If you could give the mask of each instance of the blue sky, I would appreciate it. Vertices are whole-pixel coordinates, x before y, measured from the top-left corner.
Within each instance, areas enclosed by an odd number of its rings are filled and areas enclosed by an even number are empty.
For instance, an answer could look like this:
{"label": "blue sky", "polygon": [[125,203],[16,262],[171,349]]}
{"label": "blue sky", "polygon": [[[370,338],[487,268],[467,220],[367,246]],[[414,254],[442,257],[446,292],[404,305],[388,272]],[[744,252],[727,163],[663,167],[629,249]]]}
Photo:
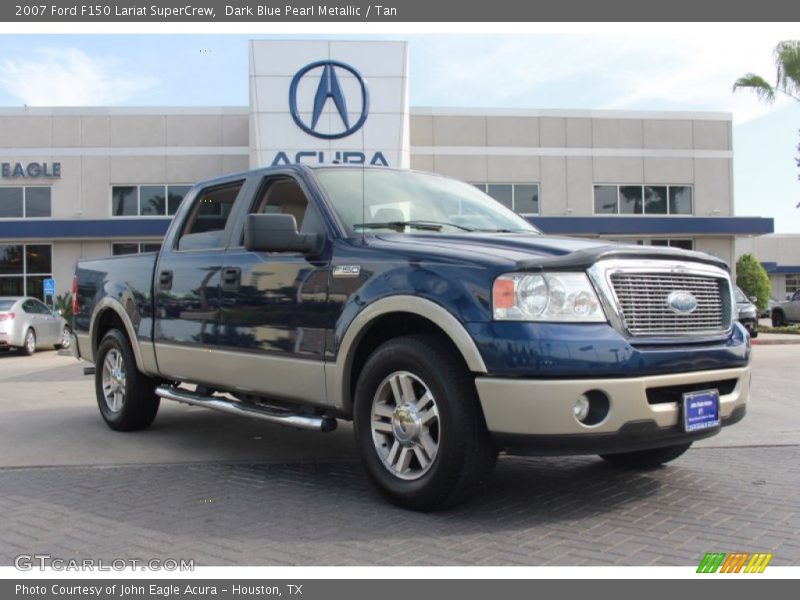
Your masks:
{"label": "blue sky", "polygon": [[[404,39],[410,42],[410,101],[412,106],[456,106],[725,111],[734,113],[734,179],[736,214],[775,217],[776,232],[800,233],[800,181],[794,160],[800,140],[800,104],[781,99],[773,106],[761,105],[750,93],[731,94],[730,85],[743,72],[753,71],[772,79],[774,69],[770,52],[781,37],[763,28],[744,37],[717,27],[702,35],[685,33],[673,27],[639,29],[632,23],[631,33],[490,35],[325,36],[352,39]],[[0,39],[0,106],[39,105],[246,105],[248,100],[247,40],[252,38],[281,36],[249,35],[3,35]],[[314,38],[306,34],[287,38]]]}

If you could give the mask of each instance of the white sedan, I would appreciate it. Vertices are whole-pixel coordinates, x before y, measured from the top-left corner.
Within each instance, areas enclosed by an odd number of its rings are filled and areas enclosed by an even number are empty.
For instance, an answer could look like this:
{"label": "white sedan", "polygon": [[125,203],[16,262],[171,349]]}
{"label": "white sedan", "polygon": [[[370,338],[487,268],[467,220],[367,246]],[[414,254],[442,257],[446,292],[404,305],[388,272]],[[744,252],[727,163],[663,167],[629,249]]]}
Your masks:
{"label": "white sedan", "polygon": [[31,297],[0,297],[0,349],[17,348],[22,354],[31,355],[40,347],[68,348],[71,342],[70,333],[70,328],[66,320],[39,300]]}

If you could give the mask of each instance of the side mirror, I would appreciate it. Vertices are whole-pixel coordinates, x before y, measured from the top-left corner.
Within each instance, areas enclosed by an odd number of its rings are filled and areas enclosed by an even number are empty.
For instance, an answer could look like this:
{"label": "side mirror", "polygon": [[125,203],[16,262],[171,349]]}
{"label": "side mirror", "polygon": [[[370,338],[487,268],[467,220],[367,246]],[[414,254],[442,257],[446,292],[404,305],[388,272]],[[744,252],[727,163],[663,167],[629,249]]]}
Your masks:
{"label": "side mirror", "polygon": [[322,236],[316,233],[302,234],[297,231],[296,221],[293,215],[277,213],[268,214],[260,213],[247,215],[244,231],[244,240],[245,248],[250,251],[275,252],[296,252],[307,255],[317,254],[321,251],[324,240]]}
{"label": "side mirror", "polygon": [[752,303],[756,304],[758,299],[757,300],[757,296],[750,296],[749,299]]}

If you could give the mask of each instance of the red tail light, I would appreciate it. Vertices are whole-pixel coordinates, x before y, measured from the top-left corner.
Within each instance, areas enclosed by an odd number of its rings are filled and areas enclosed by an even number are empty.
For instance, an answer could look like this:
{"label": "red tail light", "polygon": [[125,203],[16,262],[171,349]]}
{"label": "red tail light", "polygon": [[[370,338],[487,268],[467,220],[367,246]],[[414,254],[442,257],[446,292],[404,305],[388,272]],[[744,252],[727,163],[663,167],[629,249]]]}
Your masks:
{"label": "red tail light", "polygon": [[15,313],[0,313],[0,321],[11,320],[15,319]]}
{"label": "red tail light", "polygon": [[78,280],[76,274],[73,278],[72,287],[72,312],[73,316],[78,314],[79,310],[78,295]]}

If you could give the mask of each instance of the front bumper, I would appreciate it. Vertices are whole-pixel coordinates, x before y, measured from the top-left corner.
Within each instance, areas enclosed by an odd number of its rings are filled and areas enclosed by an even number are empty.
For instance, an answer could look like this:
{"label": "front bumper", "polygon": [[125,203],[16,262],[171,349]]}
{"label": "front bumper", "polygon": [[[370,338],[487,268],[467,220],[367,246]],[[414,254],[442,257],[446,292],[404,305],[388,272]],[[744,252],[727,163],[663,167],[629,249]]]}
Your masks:
{"label": "front bumper", "polygon": [[[684,443],[716,434],[719,429],[688,434],[679,429],[681,391],[720,388],[720,415],[723,426],[732,424],[743,418],[750,388],[750,366],[736,368],[630,378],[590,379],[527,379],[480,377],[476,378],[476,386],[488,428],[499,447],[514,453],[537,454],[591,454],[629,451]],[[610,406],[607,416],[598,424],[589,426],[578,421],[572,412],[577,397],[590,391],[599,391],[607,396]]]}

